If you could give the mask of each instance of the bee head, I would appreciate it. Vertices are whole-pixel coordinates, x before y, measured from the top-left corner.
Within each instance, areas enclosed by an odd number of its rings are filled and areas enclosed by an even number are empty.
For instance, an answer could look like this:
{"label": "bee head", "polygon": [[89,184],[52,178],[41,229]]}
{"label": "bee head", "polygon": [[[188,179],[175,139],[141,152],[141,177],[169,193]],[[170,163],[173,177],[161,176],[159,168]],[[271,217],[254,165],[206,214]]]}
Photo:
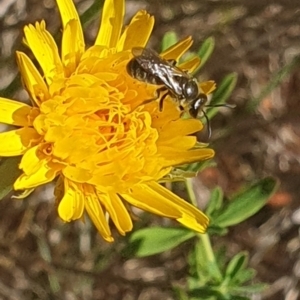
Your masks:
{"label": "bee head", "polygon": [[190,105],[189,113],[193,118],[197,118],[199,112],[205,104],[207,101],[207,97],[204,93],[200,93],[196,99],[194,99]]}

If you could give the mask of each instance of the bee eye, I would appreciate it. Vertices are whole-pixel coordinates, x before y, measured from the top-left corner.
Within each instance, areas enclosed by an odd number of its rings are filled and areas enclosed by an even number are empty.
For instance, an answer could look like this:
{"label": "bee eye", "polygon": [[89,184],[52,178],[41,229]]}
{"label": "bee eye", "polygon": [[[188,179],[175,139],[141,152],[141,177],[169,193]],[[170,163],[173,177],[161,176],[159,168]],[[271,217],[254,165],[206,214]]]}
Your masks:
{"label": "bee eye", "polygon": [[197,83],[193,80],[189,80],[184,86],[183,91],[184,96],[187,100],[191,100],[195,99],[198,95],[198,91],[199,92]]}
{"label": "bee eye", "polygon": [[198,114],[198,109],[194,109],[196,108],[192,106],[189,110],[189,113],[191,117],[196,118],[197,118]]}
{"label": "bee eye", "polygon": [[207,101],[207,97],[206,95],[201,93],[192,103],[190,107],[189,113],[193,118],[197,118],[199,111],[203,106],[206,102]]}

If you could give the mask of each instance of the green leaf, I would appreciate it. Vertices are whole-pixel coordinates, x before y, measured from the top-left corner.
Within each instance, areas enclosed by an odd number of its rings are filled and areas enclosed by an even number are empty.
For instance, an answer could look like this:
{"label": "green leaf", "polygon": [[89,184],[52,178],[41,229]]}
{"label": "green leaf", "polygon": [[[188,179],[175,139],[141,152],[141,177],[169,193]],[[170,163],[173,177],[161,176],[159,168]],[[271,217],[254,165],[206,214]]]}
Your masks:
{"label": "green leaf", "polygon": [[20,156],[17,157],[1,158],[0,165],[0,199],[3,199],[7,194],[13,190],[13,185],[15,181],[21,174],[21,170],[18,168],[21,158]]}
{"label": "green leaf", "polygon": [[252,300],[248,297],[235,295],[233,295],[227,298],[229,300]]}
{"label": "green leaf", "polygon": [[160,253],[172,249],[176,247],[182,243],[194,237],[196,233],[187,229],[183,228],[169,228],[154,227],[150,228],[146,228],[135,232],[131,235],[130,240],[129,249],[125,250],[128,254],[130,252],[139,257],[144,257]]}
{"label": "green leaf", "polygon": [[259,293],[265,290],[268,286],[267,284],[259,283],[257,284],[255,284],[247,286],[237,286],[232,288],[231,291],[232,293],[241,294],[248,294]]}
{"label": "green leaf", "polygon": [[238,282],[240,284],[247,282],[251,280],[255,277],[257,273],[254,269],[250,268],[246,268],[248,269],[240,270],[240,271],[238,275],[238,278],[235,278],[236,282]]}
{"label": "green leaf", "polygon": [[192,164],[187,164],[179,166],[180,168],[180,169],[191,172],[200,172],[209,167],[213,167],[217,164],[213,161],[215,160],[206,160],[206,161],[191,163]]}
{"label": "green leaf", "polygon": [[[237,73],[232,73],[227,75],[217,87],[216,91],[213,94],[213,96],[209,104],[210,106],[218,105],[226,103],[226,101],[230,96],[236,85],[237,81]],[[219,108],[217,107],[208,107],[206,111],[207,116],[211,119],[211,118],[217,114]]]}
{"label": "green leaf", "polygon": [[174,294],[176,295],[176,299],[183,300],[189,300],[188,296],[184,290],[180,287],[179,286],[175,286],[174,288],[173,286]]}
{"label": "green leaf", "polygon": [[218,226],[222,228],[238,224],[247,219],[259,211],[267,202],[270,197],[275,191],[277,187],[276,179],[269,177],[260,181],[246,190],[235,196],[232,200],[222,212],[220,215],[212,219],[213,225]]}
{"label": "green leaf", "polygon": [[228,300],[228,298],[220,293],[219,291],[214,290],[208,286],[206,287],[202,287],[196,288],[190,291],[189,292],[189,299],[194,300]]}
{"label": "green leaf", "polygon": [[246,252],[241,252],[237,254],[230,260],[225,272],[225,277],[231,281],[238,275],[239,275],[239,272],[246,267],[248,260],[248,256]]}
{"label": "green leaf", "polygon": [[214,224],[209,224],[209,226],[207,230],[207,233],[212,236],[213,235],[224,236],[228,233],[228,229],[226,228],[221,228],[217,226],[212,225]]}
{"label": "green leaf", "polygon": [[170,173],[166,175],[158,181],[161,182],[173,182],[184,181],[188,178],[192,178],[196,176],[197,174],[197,172],[192,171],[188,171],[178,168],[173,168]]}
{"label": "green leaf", "polygon": [[201,64],[199,68],[199,69],[202,68],[207,61],[211,55],[214,49],[215,45],[215,41],[213,37],[209,37],[203,42],[198,51],[197,54],[200,58],[201,60]]}
{"label": "green leaf", "polygon": [[225,76],[221,82],[218,86],[216,90],[213,95],[211,102],[213,104],[218,104],[225,103],[227,99],[228,99],[236,85],[237,81],[237,73],[233,72]]}
{"label": "green leaf", "polygon": [[101,8],[102,9],[104,2],[104,0],[94,0],[94,1],[90,7],[80,16],[81,23],[84,28],[86,28],[88,24],[94,20],[95,18],[99,18],[100,12]]}
{"label": "green leaf", "polygon": [[221,188],[220,187],[216,187],[212,192],[211,195],[207,208],[205,212],[208,216],[211,216],[213,212],[218,210],[221,208],[223,201],[223,192]]}
{"label": "green leaf", "polygon": [[170,31],[165,33],[162,40],[161,49],[163,51],[167,49],[177,43],[178,39],[178,38],[175,32],[174,31]]}

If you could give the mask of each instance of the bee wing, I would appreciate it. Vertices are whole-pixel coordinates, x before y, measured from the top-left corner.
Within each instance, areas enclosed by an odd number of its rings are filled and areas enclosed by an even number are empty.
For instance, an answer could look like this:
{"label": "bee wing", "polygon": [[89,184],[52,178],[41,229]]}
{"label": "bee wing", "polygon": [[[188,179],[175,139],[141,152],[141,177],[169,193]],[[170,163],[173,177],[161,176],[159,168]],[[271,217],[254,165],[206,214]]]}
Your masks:
{"label": "bee wing", "polygon": [[136,60],[140,65],[143,68],[151,73],[151,68],[156,65],[159,65],[164,63],[164,61],[154,50],[146,48],[138,47],[136,47],[132,49],[132,53]]}
{"label": "bee wing", "polygon": [[160,58],[159,54],[157,53],[153,50],[148,48],[139,47],[136,47],[132,48],[132,53],[135,58],[140,59],[150,59],[156,57],[156,58]]}
{"label": "bee wing", "polygon": [[159,78],[166,87],[173,90],[177,87],[173,86],[176,85],[176,79],[174,82],[174,76],[183,76],[184,72],[180,69],[174,65],[174,61],[168,61],[160,57],[158,53],[151,49],[147,48],[137,47],[132,48],[132,53],[138,63],[144,70],[150,74]]}

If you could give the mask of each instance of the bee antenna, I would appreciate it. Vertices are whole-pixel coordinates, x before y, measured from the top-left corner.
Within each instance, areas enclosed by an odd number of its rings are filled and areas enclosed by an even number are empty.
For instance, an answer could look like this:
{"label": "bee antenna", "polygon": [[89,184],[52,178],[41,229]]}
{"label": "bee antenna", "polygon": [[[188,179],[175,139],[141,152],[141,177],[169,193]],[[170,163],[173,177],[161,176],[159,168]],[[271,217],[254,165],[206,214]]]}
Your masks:
{"label": "bee antenna", "polygon": [[[206,107],[224,107],[232,109],[236,107],[236,105],[234,104],[229,104],[226,103],[222,104],[214,104],[216,105],[210,104],[204,106]],[[204,116],[206,120],[207,126],[208,135],[208,139],[212,138],[211,137],[212,132],[209,119],[205,111],[203,109],[202,111]]]}
{"label": "bee antenna", "polygon": [[208,135],[208,139],[212,138],[211,137],[211,133],[212,134],[210,122],[208,117],[205,111],[203,109],[202,111],[205,118],[207,127]]}
{"label": "bee antenna", "polygon": [[206,107],[224,107],[232,109],[233,109],[237,106],[234,104],[229,104],[226,103],[222,104],[214,104],[216,105],[210,104],[204,106]]}

